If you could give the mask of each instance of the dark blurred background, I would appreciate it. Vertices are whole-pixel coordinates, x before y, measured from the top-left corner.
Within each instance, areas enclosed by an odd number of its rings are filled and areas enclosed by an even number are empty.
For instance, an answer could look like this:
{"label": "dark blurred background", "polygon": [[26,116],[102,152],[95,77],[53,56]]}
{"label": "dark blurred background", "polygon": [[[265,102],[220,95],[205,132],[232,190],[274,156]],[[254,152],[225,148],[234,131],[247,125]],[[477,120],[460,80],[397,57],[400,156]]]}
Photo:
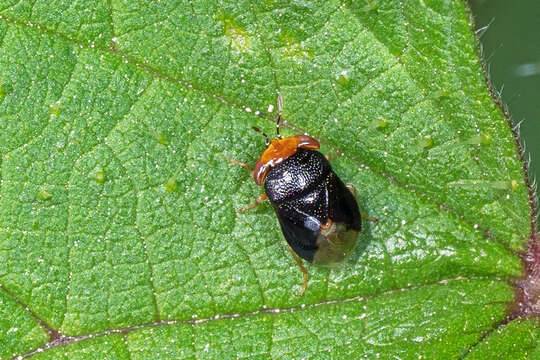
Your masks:
{"label": "dark blurred background", "polygon": [[535,177],[540,180],[540,11],[540,0],[468,0],[470,4],[483,48],[483,54],[493,86],[497,90],[502,92],[502,102],[507,105],[513,123],[521,122],[521,137],[525,140],[527,156],[531,156],[531,178]]}

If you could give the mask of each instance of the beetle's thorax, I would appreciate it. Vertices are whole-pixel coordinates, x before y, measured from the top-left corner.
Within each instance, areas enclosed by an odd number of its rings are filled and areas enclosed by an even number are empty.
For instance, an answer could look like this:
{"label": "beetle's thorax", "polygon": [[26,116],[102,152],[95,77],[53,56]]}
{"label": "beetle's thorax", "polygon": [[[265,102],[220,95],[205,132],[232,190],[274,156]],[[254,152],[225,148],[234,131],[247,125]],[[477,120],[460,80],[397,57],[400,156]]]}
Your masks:
{"label": "beetle's thorax", "polygon": [[287,137],[282,139],[276,138],[272,139],[268,147],[263,153],[260,158],[263,163],[267,163],[271,161],[278,163],[295,153],[298,147],[298,140],[294,137]]}
{"label": "beetle's thorax", "polygon": [[269,169],[274,166],[280,163],[292,155],[296,153],[298,148],[309,149],[319,149],[319,144],[317,140],[307,135],[297,135],[284,138],[275,138],[270,141],[270,143],[257,162],[254,171],[253,176],[255,181],[258,185],[262,185]]}

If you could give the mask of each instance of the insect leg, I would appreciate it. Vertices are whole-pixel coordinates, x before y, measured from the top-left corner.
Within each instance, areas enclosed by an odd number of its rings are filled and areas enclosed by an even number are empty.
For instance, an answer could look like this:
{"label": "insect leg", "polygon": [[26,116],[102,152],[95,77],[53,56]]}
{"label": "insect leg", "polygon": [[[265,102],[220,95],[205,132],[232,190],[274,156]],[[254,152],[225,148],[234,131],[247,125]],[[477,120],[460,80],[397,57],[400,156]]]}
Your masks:
{"label": "insect leg", "polygon": [[325,155],[325,157],[329,162],[337,158],[342,155],[341,153],[337,152],[329,155]]}
{"label": "insect leg", "polygon": [[267,195],[264,193],[262,194],[256,198],[254,202],[242,208],[237,210],[240,213],[248,210],[254,208],[264,201],[267,200]]}
{"label": "insect leg", "polygon": [[307,288],[308,274],[307,270],[302,263],[301,259],[298,256],[290,246],[288,246],[291,253],[297,264],[300,268],[303,274],[303,287],[301,291],[296,296],[301,297],[305,292]]}
{"label": "insect leg", "polygon": [[[356,187],[352,184],[346,184],[347,189],[352,193],[355,199],[356,201],[358,196],[358,195]],[[372,217],[362,213],[360,213],[360,216],[365,219],[369,221],[378,222],[378,219],[374,217]]]}
{"label": "insect leg", "polygon": [[366,220],[374,222],[378,222],[379,221],[378,218],[372,217],[362,213],[360,213],[360,216]]}
{"label": "insect leg", "polygon": [[378,221],[380,220],[375,217],[360,213],[360,217],[363,219],[365,219],[369,221],[378,222],[380,222]]}
{"label": "insect leg", "polygon": [[357,190],[355,186],[352,184],[347,184],[344,186],[346,186],[348,190],[352,193],[355,199],[356,201],[358,197],[358,195]]}
{"label": "insect leg", "polygon": [[253,170],[251,165],[247,164],[248,163],[243,163],[236,160],[235,159],[227,158],[227,161],[238,166],[246,168],[251,174]]}

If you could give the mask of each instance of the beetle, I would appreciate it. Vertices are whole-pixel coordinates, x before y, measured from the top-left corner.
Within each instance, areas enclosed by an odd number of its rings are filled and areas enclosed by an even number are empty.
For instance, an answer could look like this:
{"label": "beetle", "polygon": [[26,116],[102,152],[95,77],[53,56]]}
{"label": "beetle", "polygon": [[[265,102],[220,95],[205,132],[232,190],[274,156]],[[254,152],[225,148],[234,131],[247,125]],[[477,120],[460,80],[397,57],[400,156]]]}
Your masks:
{"label": "beetle", "polygon": [[[276,137],[272,139],[256,127],[252,128],[266,138],[266,148],[256,163],[252,173],[255,184],[264,186],[264,192],[253,203],[237,211],[242,212],[255,207],[264,200],[269,200],[273,206],[290,251],[303,274],[303,287],[298,296],[302,296],[307,288],[308,273],[300,258],[314,264],[329,265],[341,262],[352,252],[362,228],[361,216],[377,221],[377,219],[361,215],[357,202],[356,191],[352,185],[345,185],[332,169],[328,158],[319,152],[320,144],[315,138],[305,135],[282,137],[279,132],[282,108],[281,96],[278,96],[278,114],[276,124]],[[249,165],[229,159],[233,163],[251,169]]]}

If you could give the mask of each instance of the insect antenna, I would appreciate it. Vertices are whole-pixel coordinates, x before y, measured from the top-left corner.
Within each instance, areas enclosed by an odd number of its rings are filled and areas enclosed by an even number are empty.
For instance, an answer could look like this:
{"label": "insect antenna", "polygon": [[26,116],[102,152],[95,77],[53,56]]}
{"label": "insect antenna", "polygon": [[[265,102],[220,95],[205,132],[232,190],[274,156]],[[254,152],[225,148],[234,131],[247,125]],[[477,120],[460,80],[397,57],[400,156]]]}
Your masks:
{"label": "insect antenna", "polygon": [[268,135],[258,128],[254,126],[252,126],[252,129],[265,137],[266,141],[266,145],[268,146],[270,144],[270,140],[268,136]]}
{"label": "insect antenna", "polygon": [[282,98],[280,94],[278,94],[277,102],[278,110],[278,115],[276,123],[276,130],[277,138],[281,139],[281,136],[279,130],[280,130],[280,126],[282,111]]}

